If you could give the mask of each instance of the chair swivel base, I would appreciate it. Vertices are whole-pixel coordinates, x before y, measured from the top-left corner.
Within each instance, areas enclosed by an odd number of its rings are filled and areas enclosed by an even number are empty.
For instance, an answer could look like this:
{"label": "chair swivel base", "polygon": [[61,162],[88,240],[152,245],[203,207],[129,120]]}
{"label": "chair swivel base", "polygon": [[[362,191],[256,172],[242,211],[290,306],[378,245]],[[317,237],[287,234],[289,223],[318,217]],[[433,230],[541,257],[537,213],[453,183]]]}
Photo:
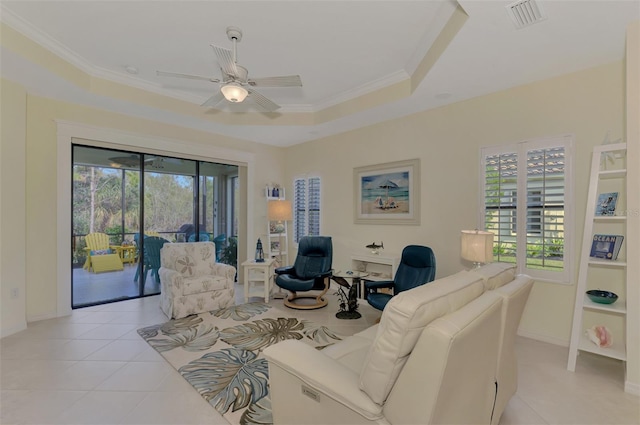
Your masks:
{"label": "chair swivel base", "polygon": [[[316,296],[310,295],[305,295],[303,296],[299,295],[295,292],[291,292],[290,296],[284,299],[284,305],[289,308],[301,310],[307,310],[318,309],[324,307],[328,305],[328,300],[322,296],[327,292],[323,291],[322,293]],[[293,302],[300,299],[315,299],[317,303],[313,304],[308,304]]]}

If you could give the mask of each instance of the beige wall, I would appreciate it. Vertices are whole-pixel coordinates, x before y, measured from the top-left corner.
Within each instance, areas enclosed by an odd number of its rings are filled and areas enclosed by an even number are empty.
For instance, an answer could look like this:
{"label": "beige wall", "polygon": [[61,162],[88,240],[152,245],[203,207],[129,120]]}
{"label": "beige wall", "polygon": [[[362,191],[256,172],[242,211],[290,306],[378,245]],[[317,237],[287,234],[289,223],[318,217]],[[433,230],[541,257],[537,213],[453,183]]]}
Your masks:
{"label": "beige wall", "polygon": [[23,88],[0,78],[0,115],[2,119],[0,130],[0,293],[0,321],[2,326],[0,336],[4,336],[26,328],[25,308],[26,302],[26,249],[25,232],[26,228],[25,211],[25,181],[26,95]]}
{"label": "beige wall", "polygon": [[627,198],[628,212],[627,235],[627,258],[637,261],[628,261],[627,274],[627,365],[625,390],[640,395],[640,287],[639,283],[640,269],[640,264],[637,260],[640,256],[640,193],[638,189],[640,185],[640,20],[629,26],[627,33],[626,86],[626,136],[628,147],[628,165]]}
{"label": "beige wall", "polygon": [[[26,105],[26,115],[21,118],[26,124],[26,160],[21,163],[26,163],[26,211],[11,207],[7,217],[26,216],[26,231],[21,231],[18,240],[26,240],[26,251],[31,259],[38,257],[38,261],[31,261],[26,271],[26,317],[28,321],[52,317],[62,314],[57,307],[58,289],[55,277],[59,272],[55,250],[58,240],[66,236],[57,234],[58,217],[55,212],[59,193],[56,183],[59,167],[55,159],[57,154],[57,119],[129,134],[138,134],[148,138],[171,139],[182,144],[183,149],[176,149],[177,154],[189,154],[194,147],[205,145],[251,153],[256,159],[252,165],[252,179],[249,183],[250,191],[263,197],[262,190],[267,182],[282,181],[284,165],[281,149],[263,145],[112,113],[86,107],[28,95],[21,89],[22,105]],[[266,206],[264,202],[257,201],[249,212],[249,220],[255,225],[250,227],[254,232],[246,239],[253,241],[263,233],[266,226]],[[25,314],[12,311],[10,321],[5,322],[5,297],[3,293],[3,335],[5,331],[5,323],[24,320]],[[17,173],[25,167],[18,162],[12,166]],[[3,262],[5,258],[5,239],[4,232],[2,238]],[[8,99],[3,91],[2,98],[13,102],[15,96]],[[118,140],[102,140],[113,143],[122,143]],[[3,184],[3,207],[5,199],[4,182]],[[5,215],[4,209],[2,218],[4,229]],[[3,113],[3,124],[8,120]],[[3,157],[3,183],[5,170]],[[3,290],[5,290],[3,266]],[[214,161],[221,158],[210,157]],[[240,259],[247,254],[239,254]]]}
{"label": "beige wall", "polygon": [[[576,239],[574,284],[576,278],[589,176],[589,168],[592,148],[602,142],[608,130],[614,140],[624,135],[624,63],[618,62],[580,72],[496,93],[316,141],[292,147],[286,150],[287,184],[298,175],[309,173],[322,176],[322,232],[334,238],[334,268],[349,268],[351,252],[363,252],[367,243],[384,240],[384,253],[399,252],[407,244],[416,243],[431,246],[437,258],[437,276],[442,277],[464,268],[459,255],[459,230],[476,228],[478,215],[478,168],[480,147],[513,143],[523,140],[571,133],[575,135],[575,190],[576,222],[568,224],[574,226]],[[421,226],[362,225],[353,223],[353,167],[369,165],[419,157],[421,164]],[[521,333],[555,343],[568,344],[576,286],[536,282],[521,324]]]}

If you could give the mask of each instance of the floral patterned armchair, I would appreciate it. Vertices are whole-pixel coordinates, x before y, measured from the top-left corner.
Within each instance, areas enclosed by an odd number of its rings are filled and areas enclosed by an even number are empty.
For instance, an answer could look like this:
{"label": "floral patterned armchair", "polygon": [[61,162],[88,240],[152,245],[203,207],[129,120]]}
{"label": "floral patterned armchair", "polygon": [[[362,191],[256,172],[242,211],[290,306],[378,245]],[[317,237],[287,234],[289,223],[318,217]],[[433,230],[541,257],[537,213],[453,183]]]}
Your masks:
{"label": "floral patterned armchair", "polygon": [[234,304],[234,280],[236,271],[234,267],[229,265],[215,262],[215,246],[213,242],[194,242],[190,243],[177,243],[165,244],[160,253],[161,266],[159,272],[161,286],[160,307],[169,318],[180,318],[193,314],[224,308]]}

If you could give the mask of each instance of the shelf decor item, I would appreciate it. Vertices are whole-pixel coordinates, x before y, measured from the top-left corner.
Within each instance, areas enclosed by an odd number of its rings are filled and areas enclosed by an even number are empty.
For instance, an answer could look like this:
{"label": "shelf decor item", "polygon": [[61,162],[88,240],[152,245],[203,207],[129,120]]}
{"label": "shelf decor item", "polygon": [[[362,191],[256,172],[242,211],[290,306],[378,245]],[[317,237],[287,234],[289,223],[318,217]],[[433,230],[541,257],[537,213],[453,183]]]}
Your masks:
{"label": "shelf decor item", "polygon": [[618,295],[614,293],[609,291],[599,290],[590,290],[585,292],[589,299],[593,302],[603,304],[613,304],[618,299]]}
{"label": "shelf decor item", "polygon": [[603,348],[611,347],[613,345],[613,341],[612,336],[609,330],[605,326],[601,325],[596,325],[587,329],[585,333],[588,337],[590,341],[597,345],[598,347]]}
{"label": "shelf decor item", "polygon": [[624,237],[623,235],[595,234],[593,237],[592,245],[590,253],[590,257],[595,258],[611,260],[616,260],[620,250]]}
{"label": "shelf decor item", "polygon": [[618,197],[618,192],[608,192],[599,194],[598,199],[596,205],[595,216],[611,216],[615,215],[615,211]]}
{"label": "shelf decor item", "polygon": [[258,238],[256,247],[255,258],[255,262],[264,262],[264,252],[261,240]]}

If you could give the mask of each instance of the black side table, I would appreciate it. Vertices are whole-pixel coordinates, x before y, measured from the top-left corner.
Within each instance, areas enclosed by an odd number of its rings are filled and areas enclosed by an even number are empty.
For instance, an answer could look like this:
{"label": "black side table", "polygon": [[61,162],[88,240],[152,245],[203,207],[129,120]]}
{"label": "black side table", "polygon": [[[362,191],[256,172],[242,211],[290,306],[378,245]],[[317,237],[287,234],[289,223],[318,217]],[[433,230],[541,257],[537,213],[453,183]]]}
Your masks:
{"label": "black side table", "polygon": [[[353,271],[349,271],[345,272],[337,272],[332,275],[331,279],[340,285],[338,289],[338,293],[341,301],[340,306],[340,310],[335,316],[340,319],[356,319],[361,318],[361,314],[357,310],[358,307],[357,298],[358,289],[360,285],[360,279],[368,275],[369,273]],[[347,279],[351,279],[352,283],[350,285]],[[345,291],[345,287],[348,292],[348,296]]]}

